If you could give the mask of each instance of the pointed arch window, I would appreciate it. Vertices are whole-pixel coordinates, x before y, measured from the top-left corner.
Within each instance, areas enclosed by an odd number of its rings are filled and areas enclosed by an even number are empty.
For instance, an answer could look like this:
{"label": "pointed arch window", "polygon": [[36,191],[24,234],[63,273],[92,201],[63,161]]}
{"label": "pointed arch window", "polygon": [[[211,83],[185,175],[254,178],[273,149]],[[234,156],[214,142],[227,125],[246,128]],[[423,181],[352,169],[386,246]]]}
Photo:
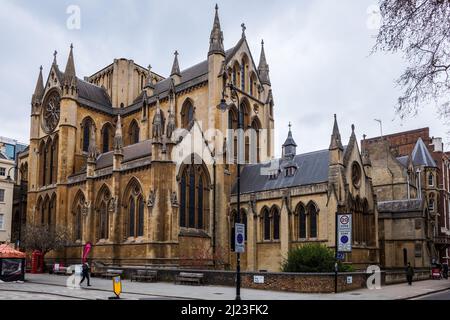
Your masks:
{"label": "pointed arch window", "polygon": [[75,228],[74,226],[75,232],[74,231],[75,236],[75,240],[82,240],[82,215],[81,206],[77,206],[75,214]]}
{"label": "pointed arch window", "polygon": [[271,240],[271,220],[269,211],[266,209],[263,214],[264,238],[264,240]]}
{"label": "pointed arch window", "polygon": [[276,208],[275,208],[272,215],[273,217],[273,240],[280,240],[280,214],[278,209]]}
{"label": "pointed arch window", "polygon": [[317,224],[318,220],[318,213],[315,205],[314,204],[310,204],[308,209],[309,219],[309,237],[312,238],[317,238],[318,236],[318,228]]}
{"label": "pointed arch window", "polygon": [[181,113],[182,127],[185,129],[190,129],[194,121],[194,107],[191,101],[189,100],[187,100],[183,105]]}
{"label": "pointed arch window", "polygon": [[110,124],[105,124],[107,125],[104,125],[101,134],[102,132],[102,153],[106,153],[112,150],[113,132],[112,127]]}
{"label": "pointed arch window", "polygon": [[185,228],[189,228],[202,230],[206,230],[208,225],[209,199],[209,179],[207,173],[207,169],[202,165],[191,164],[185,166],[180,173],[181,176],[179,185],[180,197],[180,227]]}
{"label": "pointed arch window", "polygon": [[299,208],[298,213],[299,225],[298,223],[299,231],[299,239],[306,239],[307,237],[307,227],[306,229],[307,220],[306,211],[303,205],[302,204]]}
{"label": "pointed arch window", "polygon": [[107,203],[103,201],[102,202],[100,206],[100,217],[99,215],[100,220],[99,224],[100,226],[99,239],[107,239],[109,238],[108,233],[108,212]]}
{"label": "pointed arch window", "polygon": [[144,235],[145,202],[140,188],[137,185],[132,187],[131,193],[128,200],[128,219],[127,237],[143,237]]}
{"label": "pointed arch window", "polygon": [[129,137],[130,145],[134,144],[139,143],[140,129],[138,124],[137,121],[133,120],[130,126],[129,130],[129,134],[130,138]]}
{"label": "pointed arch window", "polygon": [[82,126],[83,137],[82,138],[82,151],[87,153],[89,150],[89,146],[91,131],[93,129],[92,126],[93,126],[92,122],[89,118],[85,120],[84,119]]}
{"label": "pointed arch window", "polygon": [[428,178],[428,184],[430,187],[434,186],[434,177],[433,173],[429,173]]}

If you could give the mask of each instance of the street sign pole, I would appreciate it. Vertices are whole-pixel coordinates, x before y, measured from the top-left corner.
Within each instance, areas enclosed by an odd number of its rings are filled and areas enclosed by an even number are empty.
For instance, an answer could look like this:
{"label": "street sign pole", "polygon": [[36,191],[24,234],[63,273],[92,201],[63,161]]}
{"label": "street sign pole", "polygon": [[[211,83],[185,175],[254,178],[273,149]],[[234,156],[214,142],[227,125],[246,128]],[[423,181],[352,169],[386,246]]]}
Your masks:
{"label": "street sign pole", "polygon": [[339,247],[338,242],[339,242],[338,237],[338,214],[336,211],[335,220],[335,280],[335,293],[338,293],[338,245]]}

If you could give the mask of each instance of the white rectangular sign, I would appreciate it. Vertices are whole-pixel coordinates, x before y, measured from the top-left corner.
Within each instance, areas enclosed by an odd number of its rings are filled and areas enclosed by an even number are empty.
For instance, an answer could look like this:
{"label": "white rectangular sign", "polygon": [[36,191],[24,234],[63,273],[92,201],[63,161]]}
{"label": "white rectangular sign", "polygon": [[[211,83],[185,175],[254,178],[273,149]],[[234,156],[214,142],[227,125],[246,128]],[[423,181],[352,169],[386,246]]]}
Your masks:
{"label": "white rectangular sign", "polygon": [[352,215],[350,214],[339,214],[337,218],[337,222],[338,224],[337,228],[338,238],[338,252],[351,252],[352,250]]}
{"label": "white rectangular sign", "polygon": [[235,225],[235,252],[238,253],[244,253],[245,251],[245,224],[241,224],[237,223]]}
{"label": "white rectangular sign", "polygon": [[264,284],[264,276],[256,276],[255,274],[254,279],[254,283],[257,284]]}

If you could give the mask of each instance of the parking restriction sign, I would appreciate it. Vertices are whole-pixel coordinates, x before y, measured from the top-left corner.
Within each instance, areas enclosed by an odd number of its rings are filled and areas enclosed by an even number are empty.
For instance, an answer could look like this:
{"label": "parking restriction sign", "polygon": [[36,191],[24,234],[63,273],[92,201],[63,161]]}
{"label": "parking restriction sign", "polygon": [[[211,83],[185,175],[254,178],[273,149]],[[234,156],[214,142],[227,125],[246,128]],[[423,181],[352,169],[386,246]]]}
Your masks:
{"label": "parking restriction sign", "polygon": [[235,252],[238,253],[244,253],[245,251],[245,224],[241,224],[237,223],[235,225]]}
{"label": "parking restriction sign", "polygon": [[338,224],[337,228],[338,252],[351,252],[352,250],[352,215],[350,214],[339,214],[337,220]]}

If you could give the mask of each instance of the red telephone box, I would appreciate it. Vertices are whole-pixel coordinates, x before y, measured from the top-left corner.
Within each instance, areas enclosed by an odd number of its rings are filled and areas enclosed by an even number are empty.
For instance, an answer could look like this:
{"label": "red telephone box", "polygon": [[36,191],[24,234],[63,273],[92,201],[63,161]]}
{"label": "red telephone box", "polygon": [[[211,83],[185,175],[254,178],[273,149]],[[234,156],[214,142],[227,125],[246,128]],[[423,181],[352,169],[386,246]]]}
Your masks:
{"label": "red telephone box", "polygon": [[32,274],[43,273],[43,256],[41,252],[37,250],[36,250],[32,253],[31,266],[31,272]]}

